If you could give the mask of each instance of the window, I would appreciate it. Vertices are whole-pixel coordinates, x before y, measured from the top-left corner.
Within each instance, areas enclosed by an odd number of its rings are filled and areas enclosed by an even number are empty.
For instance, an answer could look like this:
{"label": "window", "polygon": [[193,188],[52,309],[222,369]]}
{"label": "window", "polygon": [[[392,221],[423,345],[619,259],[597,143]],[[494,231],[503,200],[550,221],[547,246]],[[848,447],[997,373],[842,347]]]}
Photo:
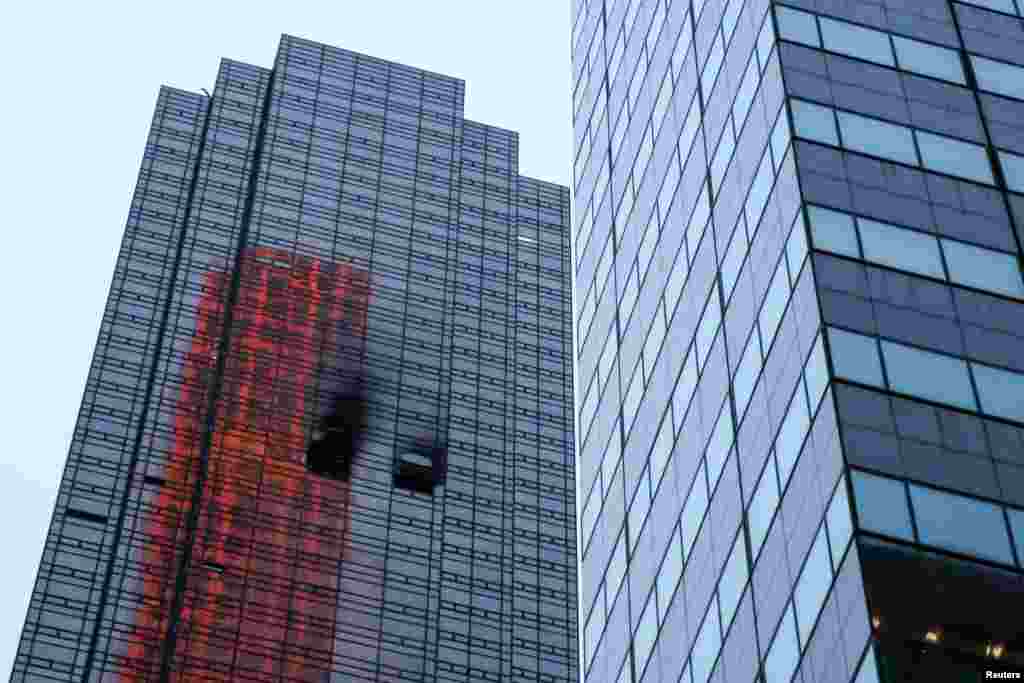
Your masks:
{"label": "window", "polygon": [[822,338],[819,334],[811,352],[805,370],[805,377],[811,412],[815,412],[820,401],[828,386],[829,379]]}
{"label": "window", "polygon": [[652,481],[655,487],[660,481],[671,455],[674,443],[674,432],[670,413],[664,418],[653,448],[650,459],[650,468]]}
{"label": "window", "polygon": [[811,205],[807,209],[811,227],[812,237],[816,248],[855,258],[860,256],[855,225],[853,217],[847,214]]}
{"label": "window", "polygon": [[789,133],[788,120],[784,106],[777,116],[774,128],[771,134],[770,143],[774,166],[776,172],[782,164],[785,152],[788,148],[789,139]]}
{"label": "window", "polygon": [[[860,255],[857,240],[858,230],[866,260],[903,270],[942,279],[1012,297],[1024,298],[1024,282],[1017,260],[1013,255],[946,239],[939,240],[931,235],[814,206],[807,206],[813,239],[817,248],[852,257]],[[945,268],[940,255],[939,244],[945,257]]]}
{"label": "window", "polygon": [[670,319],[676,308],[680,297],[688,276],[688,268],[686,254],[682,248],[677,254],[674,266],[665,286],[664,299],[666,309]]}
{"label": "window", "polygon": [[890,388],[895,391],[909,394],[935,401],[973,410],[977,410],[966,362],[961,359],[882,340],[881,344],[887,370]]}
{"label": "window", "polygon": [[[611,435],[601,465],[601,477],[604,488],[604,494],[607,495],[617,477],[613,477],[619,464],[621,457],[621,444],[619,434],[619,424],[617,420],[611,430]],[[619,489],[616,494],[621,495],[621,485]]]}
{"label": "window", "polygon": [[796,136],[834,145],[839,144],[834,115],[834,111],[830,108],[795,99],[791,101]]}
{"label": "window", "polygon": [[721,318],[720,303],[718,297],[717,285],[712,289],[695,337],[695,346],[698,356],[697,360],[698,369],[702,370],[716,337]]}
{"label": "window", "polygon": [[681,520],[681,537],[684,555],[688,555],[692,548],[701,524],[708,502],[708,495],[705,474],[705,469],[702,465],[698,470],[692,487],[682,511]]}
{"label": "window", "polygon": [[1009,564],[1013,562],[1007,530],[1001,509],[994,505],[968,497],[955,495],[911,484],[910,491],[921,542],[925,544],[965,553]]}
{"label": "window", "polygon": [[638,285],[637,280],[638,276],[636,266],[634,266],[630,271],[623,289],[619,309],[620,323],[624,328],[629,320],[638,295]]}
{"label": "window", "polygon": [[970,57],[979,88],[1011,97],[1024,100],[1024,68],[1014,65],[992,60],[972,54]]}
{"label": "window", "polygon": [[829,591],[832,581],[832,570],[829,555],[826,527],[822,525],[812,546],[794,591],[793,598],[801,642],[806,644],[813,626]]}
{"label": "window", "polygon": [[867,650],[862,661],[855,683],[879,683],[880,679],[878,672],[872,643],[874,641],[869,641]]}
{"label": "window", "polygon": [[674,153],[670,158],[668,164],[668,169],[661,189],[659,193],[657,207],[663,225],[671,206],[680,177],[680,172]]}
{"label": "window", "polygon": [[584,509],[582,517],[581,542],[585,549],[587,546],[599,513],[601,508],[600,481],[597,486],[595,486]]}
{"label": "window", "polygon": [[767,655],[764,666],[767,683],[789,683],[796,668],[800,650],[790,603],[785,611],[777,632]]}
{"label": "window", "polygon": [[728,403],[724,402],[717,421],[710,437],[706,453],[706,458],[710,487],[714,490],[733,443],[734,434],[732,418]]}
{"label": "window", "polygon": [[616,546],[612,553],[611,559],[605,577],[609,607],[613,604],[625,574],[626,568],[626,553],[624,533],[620,533]]}
{"label": "window", "polygon": [[685,22],[681,31],[671,59],[671,66],[674,79],[678,80],[681,70],[690,46],[690,42],[692,38],[692,30],[690,22],[690,16],[687,12]]}
{"label": "window", "polygon": [[791,287],[795,289],[804,262],[808,252],[805,228],[801,215],[798,213],[794,218],[793,224],[786,247],[786,258],[789,268]]}
{"label": "window", "polygon": [[1024,511],[1010,508],[1007,508],[1007,513],[1012,534],[1016,543],[1017,557],[1024,563]]}
{"label": "window", "polygon": [[735,540],[728,560],[719,583],[719,597],[723,624],[727,629],[731,622],[748,578],[748,565],[746,555],[746,549],[742,532]]}
{"label": "window", "polygon": [[591,663],[596,650],[605,625],[605,615],[601,597],[599,594],[597,603],[593,609],[586,627],[586,644],[587,666]]}
{"label": "window", "polygon": [[769,457],[760,481],[751,501],[748,513],[752,553],[756,558],[763,542],[767,535],[779,498],[779,493],[774,458]]}
{"label": "window", "polygon": [[889,37],[886,33],[822,17],[820,22],[823,45],[827,49],[854,57],[890,66],[895,66],[889,41]]}
{"label": "window", "polygon": [[749,341],[733,380],[733,387],[737,413],[742,418],[754,389],[761,366],[760,350],[756,331]]}
{"label": "window", "polygon": [[999,150],[998,155],[1007,186],[1012,190],[1017,192],[1024,193],[1024,157],[1008,153]]}
{"label": "window", "polygon": [[1024,422],[1024,375],[976,363],[971,365],[978,392],[982,410],[988,414],[1018,421]]}
{"label": "window", "polygon": [[653,597],[655,593],[651,593],[644,612],[639,621],[633,640],[634,654],[637,671],[642,671],[649,657],[657,635],[658,624],[655,601]]}
{"label": "window", "polygon": [[628,113],[623,109],[620,113],[619,117],[611,138],[611,157],[614,162],[617,158],[629,120]]}
{"label": "window", "polygon": [[611,375],[613,366],[617,355],[618,349],[617,335],[612,331],[607,337],[604,350],[600,358],[598,372],[599,382],[602,387],[606,385]]}
{"label": "window", "polygon": [[766,347],[769,347],[782,320],[789,298],[790,293],[785,263],[780,261],[765,297],[759,317],[759,324],[761,335]]}
{"label": "window", "polygon": [[837,112],[844,147],[856,151],[913,165],[918,164],[911,129],[882,121],[844,112]]}
{"label": "window", "polygon": [[703,95],[705,100],[709,99],[720,69],[724,59],[724,46],[720,31],[715,36],[710,51],[701,76],[701,86]]}
{"label": "window", "polygon": [[795,393],[781,427],[776,442],[776,454],[778,462],[780,483],[784,489],[791,472],[799,456],[804,437],[810,424],[810,419],[806,405],[805,394],[798,389]]}
{"label": "window", "polygon": [[678,431],[681,427],[696,388],[697,374],[695,358],[695,354],[690,352],[685,362],[677,383],[672,400],[672,407],[675,431]]}
{"label": "window", "polygon": [[779,34],[782,39],[817,47],[821,47],[814,14],[808,13],[782,6],[776,6],[776,13],[779,29]]}
{"label": "window", "polygon": [[838,569],[844,552],[852,536],[852,525],[845,481],[841,478],[835,492],[831,503],[826,514],[826,520],[831,548],[833,566]]}
{"label": "window", "polygon": [[865,259],[878,263],[924,275],[944,279],[942,262],[937,242],[932,236],[883,223],[860,218],[858,222]]}
{"label": "window", "polygon": [[828,333],[830,349],[836,375],[846,379],[878,387],[884,387],[883,375],[875,339],[835,328],[829,328]]}
{"label": "window", "polygon": [[685,242],[687,247],[687,256],[691,264],[696,257],[697,252],[710,218],[711,208],[707,184],[702,183],[702,188],[686,230]]}
{"label": "window", "polygon": [[711,164],[711,179],[712,185],[716,192],[721,191],[721,184],[728,165],[731,160],[735,147],[735,142],[732,130],[732,126],[727,122]]}
{"label": "window", "polygon": [[661,607],[662,619],[667,611],[672,596],[681,578],[683,569],[683,555],[679,533],[677,529],[672,535],[672,539],[657,578],[657,588],[658,602]]}
{"label": "window", "polygon": [[630,431],[644,391],[642,372],[639,366],[634,372],[633,379],[622,406],[625,430],[628,435]]}
{"label": "window", "polygon": [[641,241],[637,256],[638,260],[638,278],[641,283],[645,278],[655,251],[655,247],[659,239],[659,227],[657,221],[657,212],[653,211]]}
{"label": "window", "polygon": [[[741,82],[734,100],[732,111],[734,121],[738,129],[742,128],[751,105],[759,82],[759,72],[757,66],[756,60],[751,59]],[[740,4],[734,1],[734,5]]]}
{"label": "window", "polygon": [[981,146],[918,130],[916,134],[923,165],[928,169],[989,184],[994,183],[986,150]]}
{"label": "window", "polygon": [[906,70],[961,84],[966,84],[960,60],[959,54],[953,50],[893,35],[893,44],[895,48],[896,58],[900,68]]}
{"label": "window", "polygon": [[858,471],[852,471],[852,479],[854,488],[857,513],[860,527],[866,530],[910,541],[914,540],[904,485],[899,481]]}
{"label": "window", "polygon": [[742,219],[737,225],[730,245],[721,266],[723,293],[727,302],[738,278],[744,259],[748,250],[748,245],[746,239],[746,231]]}
{"label": "window", "polygon": [[1014,4],[1014,0],[966,0],[971,4],[1010,14],[1017,14]]}
{"label": "window", "polygon": [[693,683],[707,683],[721,646],[721,635],[718,610],[713,599],[703,624],[693,646],[691,659],[693,676]]}
{"label": "window", "polygon": [[945,255],[951,281],[956,283],[987,290],[1018,298],[1024,298],[1024,284],[1017,260],[1014,256],[955,241],[942,239],[942,249]]}
{"label": "window", "polygon": [[756,227],[759,223],[762,212],[770,194],[774,178],[774,173],[771,161],[770,154],[766,151],[762,159],[755,177],[751,185],[745,205],[745,213],[748,225]]}

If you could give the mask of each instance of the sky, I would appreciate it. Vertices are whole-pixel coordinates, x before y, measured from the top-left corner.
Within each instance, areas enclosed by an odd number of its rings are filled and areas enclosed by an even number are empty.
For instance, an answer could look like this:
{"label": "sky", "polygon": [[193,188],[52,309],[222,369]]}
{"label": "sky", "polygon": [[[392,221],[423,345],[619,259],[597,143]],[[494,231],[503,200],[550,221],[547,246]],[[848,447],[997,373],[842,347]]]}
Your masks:
{"label": "sky", "polygon": [[133,2],[6,3],[0,11],[0,25],[8,27],[0,44],[0,78],[4,102],[0,109],[0,253],[4,256],[0,274],[0,459],[0,529],[4,529],[0,567],[0,678],[9,676],[77,414],[159,87],[164,84],[192,91],[211,88],[222,56],[270,68],[282,32],[465,79],[467,118],[520,132],[520,173],[567,186],[571,177],[570,12],[568,0],[337,0]]}

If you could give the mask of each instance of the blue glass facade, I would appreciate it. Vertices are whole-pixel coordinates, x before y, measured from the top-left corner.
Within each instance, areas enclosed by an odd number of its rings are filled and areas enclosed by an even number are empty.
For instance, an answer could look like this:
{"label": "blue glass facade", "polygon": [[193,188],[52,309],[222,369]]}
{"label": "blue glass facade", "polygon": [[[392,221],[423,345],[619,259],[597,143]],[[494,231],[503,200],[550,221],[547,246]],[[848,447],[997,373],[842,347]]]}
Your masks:
{"label": "blue glass facade", "polygon": [[579,441],[582,665],[587,681],[772,682],[943,680],[1024,664],[1021,626],[995,615],[1021,600],[1019,445],[1024,425],[1024,281],[1021,274],[1024,147],[1024,22],[1015,1],[824,2],[812,0],[580,0],[573,2],[576,337]]}
{"label": "blue glass facade", "polygon": [[[15,664],[12,681],[574,681],[578,680],[568,189],[518,174],[518,134],[463,118],[463,81],[284,35],[271,70],[224,60],[212,96],[161,89],[80,413]],[[369,404],[364,444],[352,460],[350,481],[333,482],[305,470],[303,453],[315,430],[313,409],[335,354],[323,321],[340,319],[360,344]],[[424,487],[406,486],[404,448],[425,435],[447,446],[445,472]]]}

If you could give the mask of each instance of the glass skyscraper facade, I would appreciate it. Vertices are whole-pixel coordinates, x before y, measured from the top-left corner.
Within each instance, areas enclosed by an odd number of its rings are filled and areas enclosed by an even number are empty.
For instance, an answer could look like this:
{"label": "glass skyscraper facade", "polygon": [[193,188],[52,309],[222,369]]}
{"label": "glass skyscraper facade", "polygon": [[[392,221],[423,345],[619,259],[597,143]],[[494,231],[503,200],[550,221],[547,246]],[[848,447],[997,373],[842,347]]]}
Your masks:
{"label": "glass skyscraper facade", "polygon": [[573,0],[574,256],[581,531],[581,664],[587,682],[781,683],[984,680],[986,672],[1019,671],[1024,661],[1024,375],[1024,283],[1020,274],[1024,219],[1024,10],[1018,0]]}
{"label": "glass skyscraper facade", "polygon": [[[82,404],[13,671],[12,681],[149,681],[537,681],[574,683],[578,679],[569,194],[565,188],[518,175],[518,135],[464,119],[462,81],[284,35],[271,70],[224,60],[212,96],[164,88],[160,92]],[[362,437],[355,455],[326,468],[312,466],[338,397],[360,396]]]}

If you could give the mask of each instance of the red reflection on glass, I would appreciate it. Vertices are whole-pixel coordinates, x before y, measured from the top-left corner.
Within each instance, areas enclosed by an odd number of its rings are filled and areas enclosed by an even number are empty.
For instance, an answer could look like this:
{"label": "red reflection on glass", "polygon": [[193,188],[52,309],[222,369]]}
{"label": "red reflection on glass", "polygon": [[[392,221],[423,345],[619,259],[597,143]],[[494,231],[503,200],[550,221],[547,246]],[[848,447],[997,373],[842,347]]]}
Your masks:
{"label": "red reflection on glass", "polygon": [[[185,583],[183,608],[178,618],[172,681],[321,681],[332,666],[338,597],[339,566],[349,552],[350,484],[308,474],[303,458],[311,429],[339,365],[354,362],[338,349],[357,347],[365,332],[370,280],[363,270],[271,249],[247,250],[241,264],[241,281],[209,453],[207,478],[199,499],[199,520]],[[185,356],[170,453],[159,490],[142,514],[142,532],[141,575],[142,608],[137,609],[119,671],[119,681],[154,680],[167,634],[187,522],[199,467],[199,448],[208,413],[210,380],[215,372],[229,273],[208,273],[200,296],[196,333]]]}

